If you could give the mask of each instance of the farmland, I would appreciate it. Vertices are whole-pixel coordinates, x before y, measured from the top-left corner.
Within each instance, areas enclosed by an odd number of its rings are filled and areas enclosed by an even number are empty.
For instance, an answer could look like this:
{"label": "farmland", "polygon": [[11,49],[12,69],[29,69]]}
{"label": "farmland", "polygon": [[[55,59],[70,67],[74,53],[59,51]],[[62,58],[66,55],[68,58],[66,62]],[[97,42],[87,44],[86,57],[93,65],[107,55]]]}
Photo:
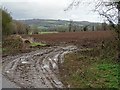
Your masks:
{"label": "farmland", "polygon": [[[90,14],[89,11],[90,9],[87,4],[82,1],[78,0],[73,0],[73,2],[69,0],[57,0],[59,1],[53,0],[48,2],[47,0],[39,0],[39,2],[28,2],[26,3],[20,2],[14,2],[14,8],[12,3],[3,2],[3,5],[5,5],[5,8],[1,8],[2,26],[2,37],[0,45],[0,54],[2,57],[2,67],[0,67],[2,76],[2,88],[6,90],[6,88],[39,88],[37,89],[46,88],[52,88],[57,89],[68,88],[93,89],[100,89],[102,88],[106,90],[111,89],[119,89],[120,74],[119,72],[120,50],[120,20],[119,13],[115,13],[120,11],[120,2],[104,2],[101,0],[99,0],[94,3],[91,3],[90,8],[94,4],[95,10],[93,10],[99,13],[92,12]],[[115,11],[116,12],[112,15],[111,11]],[[97,14],[99,14],[103,17],[98,17]],[[58,6],[58,1],[62,2]],[[77,7],[76,9],[72,10],[75,7]],[[103,8],[98,8],[101,6]],[[80,6],[78,10],[78,6]],[[103,10],[106,9],[107,11]]]}
{"label": "farmland", "polygon": [[[83,88],[88,87],[99,88],[104,87],[109,88],[113,87],[117,88],[117,77],[118,75],[116,71],[118,66],[115,61],[113,61],[116,51],[115,45],[115,34],[111,31],[90,31],[88,32],[76,32],[56,33],[41,34],[27,35],[22,35],[22,37],[26,39],[28,38],[32,38],[33,42],[31,45],[33,47],[38,46],[42,47],[44,46],[45,48],[36,48],[36,50],[28,53],[28,52],[24,54],[24,53],[19,54],[16,56],[8,56],[3,58],[3,63],[4,75],[19,86],[20,87],[31,88],[29,87],[40,88],[38,84],[36,83],[41,83],[41,87],[70,87],[78,87]],[[13,70],[11,69],[15,74],[10,73],[9,69],[14,63],[14,67],[15,66]],[[91,82],[94,82],[94,78],[90,77],[95,74],[96,83],[91,84]],[[108,72],[105,73],[106,68],[113,73],[115,76],[112,75]],[[86,79],[82,78],[82,76],[85,71],[87,76],[85,76]],[[40,75],[43,81],[39,80],[36,79],[40,78],[36,75]],[[30,77],[34,77],[35,82],[34,83]],[[97,72],[102,72],[103,74],[99,73],[100,79],[98,76]],[[92,70],[87,68],[92,68],[97,71],[95,72]],[[112,78],[115,80],[113,81],[108,81],[111,80],[108,78]],[[91,81],[85,84],[80,84],[87,82],[87,80]],[[31,73],[35,73],[29,76],[27,75]],[[48,70],[47,71],[45,75],[44,70]],[[35,66],[37,67],[33,67],[33,64],[37,65]],[[23,70],[19,70],[19,68],[23,68]],[[22,85],[22,83],[26,83],[26,85]],[[24,59],[21,62],[20,58]],[[77,69],[77,73],[76,73],[72,71],[76,71]],[[102,76],[106,74],[105,78]],[[79,78],[79,73],[81,73],[80,77]],[[33,58],[33,56],[35,61],[34,63]],[[10,62],[9,66],[7,63]],[[103,71],[99,71],[101,70],[101,67]],[[53,74],[55,76],[50,76]],[[26,63],[27,64],[22,64],[22,63]],[[47,63],[51,63],[52,64],[47,64]],[[40,70],[39,73],[37,70]],[[106,80],[109,82],[106,83]],[[46,47],[46,45],[50,45],[48,46]],[[82,66],[78,66],[82,64]],[[114,66],[112,69],[112,65]],[[73,72],[75,76],[72,74]],[[46,83],[45,85],[42,83]],[[38,66],[41,65],[41,67]],[[49,77],[49,79],[46,78]],[[11,58],[10,60],[8,59]],[[29,59],[30,61],[27,60]],[[73,66],[75,67],[70,67]],[[51,68],[46,68],[49,67]],[[68,72],[70,73],[65,73]],[[103,81],[98,81],[101,80]],[[56,82],[51,82],[54,81]]]}
{"label": "farmland", "polygon": [[63,44],[74,44],[78,45],[77,44],[79,45],[90,44],[92,45],[94,43],[100,43],[100,42],[105,40],[114,39],[114,33],[111,31],[96,31],[92,32],[88,31],[89,32],[71,32],[61,33],[51,34],[53,33],[49,34],[35,35],[30,35],[30,37],[34,38],[34,41],[38,42],[42,42],[53,45],[56,44],[56,45]]}

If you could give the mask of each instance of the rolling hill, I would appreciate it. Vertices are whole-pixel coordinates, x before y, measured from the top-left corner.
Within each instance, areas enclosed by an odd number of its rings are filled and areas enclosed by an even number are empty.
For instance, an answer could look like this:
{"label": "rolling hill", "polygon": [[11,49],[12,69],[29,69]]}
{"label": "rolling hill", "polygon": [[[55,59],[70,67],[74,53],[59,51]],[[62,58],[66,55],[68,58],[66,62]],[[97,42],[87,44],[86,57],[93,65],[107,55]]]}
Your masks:
{"label": "rolling hill", "polygon": [[[32,27],[36,27],[42,29],[52,29],[60,27],[68,28],[70,21],[64,20],[59,20],[45,19],[31,19],[27,20],[19,20],[20,22],[30,25]],[[97,23],[85,21],[72,21],[72,25],[75,26],[81,27],[88,26],[90,27],[100,25],[100,23]]]}

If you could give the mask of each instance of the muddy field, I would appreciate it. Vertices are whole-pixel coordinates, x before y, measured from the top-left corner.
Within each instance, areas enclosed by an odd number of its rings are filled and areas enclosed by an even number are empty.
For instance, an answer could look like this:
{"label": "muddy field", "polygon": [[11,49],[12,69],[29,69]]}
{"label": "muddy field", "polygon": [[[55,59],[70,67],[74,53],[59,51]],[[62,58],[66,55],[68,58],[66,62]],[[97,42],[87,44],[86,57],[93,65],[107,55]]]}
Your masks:
{"label": "muddy field", "polygon": [[[3,57],[2,63],[3,61],[3,75],[12,82],[13,82],[19,86],[19,87],[26,88],[55,88],[53,87],[59,88],[63,88],[64,86],[58,78],[59,76],[59,72],[58,67],[59,69],[59,64],[63,62],[63,60],[64,54],[69,53],[76,50],[77,48],[74,46],[69,46],[65,47],[51,47],[47,49],[42,49],[28,53],[23,54],[15,56],[8,56],[4,58]],[[3,86],[8,85],[6,81],[4,79]]]}
{"label": "muddy field", "polygon": [[34,38],[34,41],[46,43],[53,45],[56,44],[67,44],[65,43],[70,44],[77,44],[81,45],[86,44],[90,44],[91,42],[91,44],[105,40],[112,39],[113,39],[113,32],[107,31],[98,31],[92,32],[93,31],[89,32],[72,32],[68,33],[70,32],[63,33],[49,34],[35,35],[33,35],[29,36]]}
{"label": "muddy field", "polygon": [[[16,84],[17,86],[25,88],[46,88],[51,87],[62,88],[64,87],[63,83],[59,80],[59,64],[61,64],[64,60],[64,58],[63,58],[66,53],[74,52],[74,51],[78,50],[78,45],[82,47],[86,45],[89,46],[93,45],[100,42],[104,40],[113,39],[114,37],[113,33],[108,31],[102,31],[98,32],[78,32],[64,33],[48,34],[36,35],[22,36],[25,38],[30,37],[32,38],[34,42],[41,42],[46,43],[51,45],[51,46],[34,51],[33,51],[29,53],[24,53],[19,55],[11,56],[4,57],[2,61],[3,67],[3,75],[12,82]],[[5,80],[4,85],[9,85],[5,83],[10,83]],[[73,45],[68,45],[71,44]],[[56,45],[58,46],[53,46]]]}

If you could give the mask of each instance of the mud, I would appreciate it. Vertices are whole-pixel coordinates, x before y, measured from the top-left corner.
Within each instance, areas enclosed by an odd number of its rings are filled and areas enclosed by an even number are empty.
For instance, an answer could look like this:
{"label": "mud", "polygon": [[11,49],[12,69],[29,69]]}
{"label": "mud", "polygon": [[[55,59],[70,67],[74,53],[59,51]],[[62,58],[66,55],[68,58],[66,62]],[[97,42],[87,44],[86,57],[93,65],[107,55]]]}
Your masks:
{"label": "mud", "polygon": [[64,55],[73,51],[77,50],[76,46],[71,46],[63,47],[58,46],[54,47],[50,47],[49,49],[42,49],[28,53],[23,54],[15,56],[8,56],[3,58],[3,72],[2,70],[3,75],[11,81],[18,85],[19,87],[24,88],[63,88],[64,86],[60,80],[58,79],[59,75],[59,64],[61,64],[64,60]]}

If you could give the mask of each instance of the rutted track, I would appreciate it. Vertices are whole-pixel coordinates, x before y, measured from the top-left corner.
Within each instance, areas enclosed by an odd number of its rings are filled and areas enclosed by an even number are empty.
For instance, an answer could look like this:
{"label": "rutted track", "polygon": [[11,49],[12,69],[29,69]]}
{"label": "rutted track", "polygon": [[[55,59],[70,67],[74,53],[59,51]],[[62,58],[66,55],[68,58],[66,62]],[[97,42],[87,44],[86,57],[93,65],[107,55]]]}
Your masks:
{"label": "rutted track", "polygon": [[61,47],[57,46],[59,47],[54,47],[47,49],[40,50],[29,53],[28,53],[21,55],[10,57],[3,58],[3,75],[10,79],[10,80],[14,82],[21,87],[26,88],[52,88],[57,87],[55,88],[60,88],[64,87],[64,86],[58,78],[59,73],[58,64],[62,63],[63,61],[63,57],[65,54],[75,50],[77,50],[78,49],[74,46]]}

